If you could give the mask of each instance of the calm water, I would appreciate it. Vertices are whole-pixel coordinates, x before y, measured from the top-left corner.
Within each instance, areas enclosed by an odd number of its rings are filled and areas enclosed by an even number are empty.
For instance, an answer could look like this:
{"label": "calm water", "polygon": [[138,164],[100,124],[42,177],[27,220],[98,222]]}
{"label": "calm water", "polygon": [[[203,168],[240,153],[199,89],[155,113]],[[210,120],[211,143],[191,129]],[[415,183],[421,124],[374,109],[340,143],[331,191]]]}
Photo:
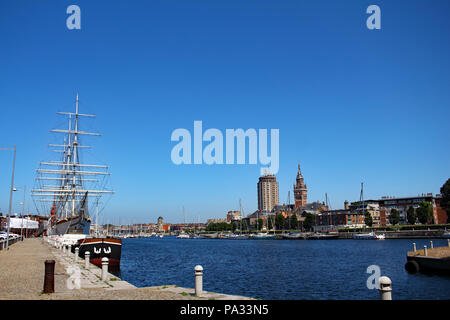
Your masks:
{"label": "calm water", "polygon": [[[173,237],[142,239],[124,239],[123,244],[120,277],[138,287],[153,286],[172,284],[190,288],[194,288],[194,265],[201,264],[204,269],[203,290],[267,299],[379,299],[379,291],[367,289],[366,282],[370,274],[366,273],[367,267],[371,265],[378,265],[381,269],[381,274],[391,278],[393,285],[393,299],[450,299],[450,277],[416,274],[412,275],[405,272],[406,252],[412,249],[412,243],[416,241],[417,249],[429,244],[429,240],[386,240],[382,241],[342,240],[237,240],[215,239],[178,239]],[[447,245],[447,240],[433,239],[434,247]]]}

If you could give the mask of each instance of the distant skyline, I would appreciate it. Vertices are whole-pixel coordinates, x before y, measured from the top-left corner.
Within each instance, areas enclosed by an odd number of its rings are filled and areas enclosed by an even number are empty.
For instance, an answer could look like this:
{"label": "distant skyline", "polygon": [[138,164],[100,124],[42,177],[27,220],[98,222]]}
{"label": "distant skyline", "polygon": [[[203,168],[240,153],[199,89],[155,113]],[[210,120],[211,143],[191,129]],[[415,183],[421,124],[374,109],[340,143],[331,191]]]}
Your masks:
{"label": "distant skyline", "polygon": [[[135,223],[156,222],[159,216],[172,223],[184,222],[183,205],[187,222],[203,222],[210,218],[224,218],[228,210],[238,210],[241,198],[245,215],[257,210],[257,186],[261,165],[175,165],[171,160],[171,133],[179,127],[193,131],[194,121],[202,121],[204,129],[216,128],[223,132],[230,128],[279,129],[279,169],[277,175],[280,203],[286,203],[289,189],[292,201],[298,162],[308,188],[308,202],[325,201],[326,192],[333,209],[343,208],[344,201],[359,201],[360,183],[364,181],[364,199],[386,196],[412,196],[431,192],[435,195],[450,175],[450,145],[448,120],[450,116],[450,85],[449,2],[445,0],[427,1],[376,1],[381,10],[381,30],[368,30],[366,7],[375,3],[356,0],[342,1],[270,1],[266,0],[188,1],[183,0],[127,2],[93,1],[6,1],[0,2],[0,71],[0,148],[17,146],[13,212],[22,213],[23,185],[27,188],[26,206],[36,212],[30,195],[39,161],[55,159],[47,144],[61,141],[48,131],[65,126],[57,111],[74,111],[77,92],[80,100],[80,112],[98,115],[82,122],[83,130],[101,132],[102,137],[87,137],[84,141],[94,148],[84,156],[85,162],[108,164],[112,173],[110,184],[115,192],[100,215],[107,223]],[[0,150],[0,211],[7,214],[11,174],[12,152]],[[66,28],[67,7],[72,4],[81,7],[81,31]]]}

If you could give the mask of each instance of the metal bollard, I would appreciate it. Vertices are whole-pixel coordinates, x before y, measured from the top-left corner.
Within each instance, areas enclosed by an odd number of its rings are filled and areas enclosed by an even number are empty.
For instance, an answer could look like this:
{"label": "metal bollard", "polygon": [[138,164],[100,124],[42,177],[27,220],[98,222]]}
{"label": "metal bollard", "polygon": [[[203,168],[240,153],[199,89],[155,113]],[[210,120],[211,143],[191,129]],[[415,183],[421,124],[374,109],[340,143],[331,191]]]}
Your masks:
{"label": "metal bollard", "polygon": [[383,300],[392,300],[392,285],[391,287],[392,282],[391,282],[390,278],[386,277],[387,276],[383,276],[379,278],[379,283],[380,299]]}
{"label": "metal bollard", "polygon": [[433,241],[430,241],[430,249],[433,249]]}
{"label": "metal bollard", "polygon": [[102,281],[106,281],[108,277],[108,269],[109,259],[107,257],[103,257],[102,260],[102,271],[101,275]]}
{"label": "metal bollard", "polygon": [[427,247],[428,246],[424,246],[424,256],[428,256]]}
{"label": "metal bollard", "polygon": [[202,286],[203,288],[203,267],[199,265],[198,265],[194,267],[195,281],[195,295],[200,297],[203,293]]}
{"label": "metal bollard", "polygon": [[85,268],[88,269],[89,269],[90,259],[90,253],[91,252],[87,251],[85,253]]}
{"label": "metal bollard", "polygon": [[55,260],[46,260],[45,263],[44,285],[43,293],[54,293],[54,276],[55,264]]}
{"label": "metal bollard", "polygon": [[416,252],[416,243],[413,243],[413,251]]}
{"label": "metal bollard", "polygon": [[69,256],[71,255],[72,251],[71,252],[72,246],[73,245],[68,245],[68,252],[67,252]]}
{"label": "metal bollard", "polygon": [[74,257],[75,262],[78,262],[79,254],[79,247],[76,247],[75,250],[75,259]]}

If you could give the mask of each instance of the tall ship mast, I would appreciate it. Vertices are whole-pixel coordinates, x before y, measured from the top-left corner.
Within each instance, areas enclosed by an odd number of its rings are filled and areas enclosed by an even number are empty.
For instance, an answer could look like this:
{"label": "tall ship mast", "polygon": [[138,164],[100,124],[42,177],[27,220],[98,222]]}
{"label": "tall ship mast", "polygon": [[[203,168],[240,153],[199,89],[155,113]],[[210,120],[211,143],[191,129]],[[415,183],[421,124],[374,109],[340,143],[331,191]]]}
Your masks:
{"label": "tall ship mast", "polygon": [[75,112],[57,112],[57,114],[65,116],[67,123],[67,129],[52,129],[51,133],[63,134],[62,144],[50,144],[49,146],[56,149],[51,150],[61,155],[57,161],[41,162],[37,174],[35,188],[30,191],[38,211],[43,210],[45,214],[50,213],[51,217],[48,224],[47,235],[83,234],[89,236],[91,220],[89,213],[89,202],[98,203],[101,197],[114,192],[105,188],[107,179],[110,174],[106,165],[82,163],[82,150],[91,146],[81,144],[82,136],[100,136],[100,134],[80,130],[80,119],[85,118],[94,118],[95,115],[79,113],[79,102],[77,93],[75,105]]}

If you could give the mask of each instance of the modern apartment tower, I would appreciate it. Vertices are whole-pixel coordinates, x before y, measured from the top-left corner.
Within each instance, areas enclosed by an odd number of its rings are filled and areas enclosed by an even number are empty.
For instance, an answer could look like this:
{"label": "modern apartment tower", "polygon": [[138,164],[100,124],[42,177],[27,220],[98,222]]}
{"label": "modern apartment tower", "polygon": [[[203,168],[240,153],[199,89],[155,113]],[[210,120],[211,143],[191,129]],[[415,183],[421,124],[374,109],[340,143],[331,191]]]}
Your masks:
{"label": "modern apartment tower", "polygon": [[300,165],[299,163],[298,167],[298,171],[296,179],[296,183],[294,186],[294,190],[295,208],[303,206],[307,204],[307,187],[305,183],[304,185],[304,179],[301,172]]}
{"label": "modern apartment tower", "polygon": [[271,174],[267,174],[259,178],[257,185],[258,199],[258,210],[260,210],[268,212],[272,211],[275,205],[278,205],[279,201],[279,190],[278,183],[275,176]]}

